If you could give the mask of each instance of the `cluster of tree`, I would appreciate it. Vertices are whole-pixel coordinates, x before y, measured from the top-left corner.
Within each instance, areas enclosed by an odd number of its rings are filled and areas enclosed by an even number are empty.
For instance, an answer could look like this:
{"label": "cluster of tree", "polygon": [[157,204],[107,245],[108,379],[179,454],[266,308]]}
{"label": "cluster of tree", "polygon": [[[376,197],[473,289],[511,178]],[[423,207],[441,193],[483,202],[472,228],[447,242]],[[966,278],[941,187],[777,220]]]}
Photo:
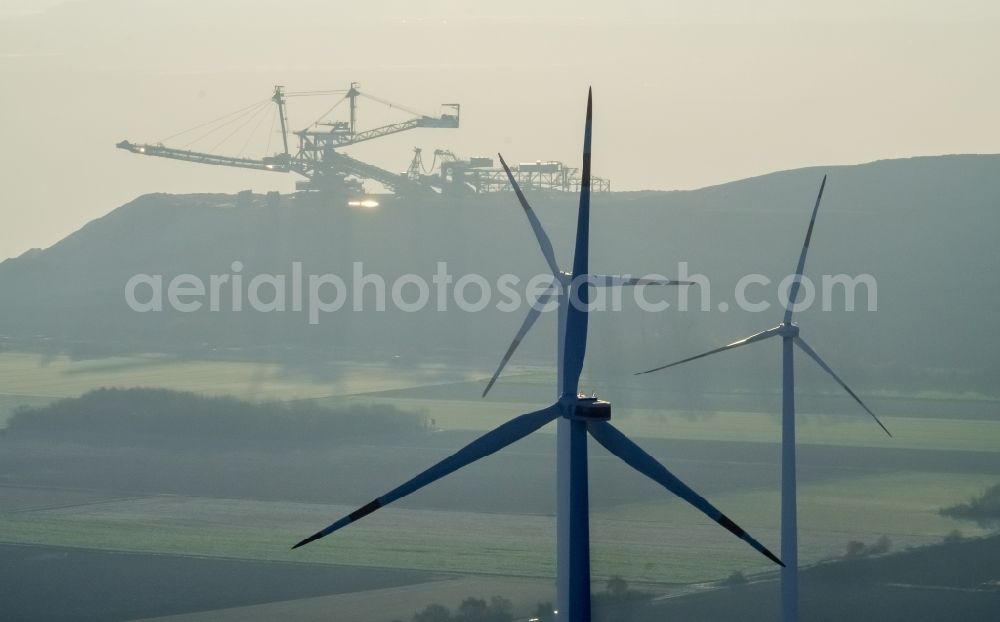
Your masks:
{"label": "cluster of tree", "polygon": [[855,540],[849,541],[846,546],[844,559],[852,559],[887,554],[891,549],[891,541],[888,536],[882,535],[874,543],[870,544]]}
{"label": "cluster of tree", "polygon": [[[413,622],[513,622],[512,605],[510,601],[497,595],[488,600],[470,597],[463,600],[454,612],[440,604],[432,604],[413,616]],[[595,611],[613,614],[619,617],[627,611],[621,607],[630,608],[650,601],[650,593],[631,589],[625,579],[617,575],[608,578],[605,591],[593,595],[592,600]],[[551,602],[539,602],[531,619],[536,622],[554,622],[554,608]]]}
{"label": "cluster of tree", "polygon": [[[841,558],[803,568],[799,574],[802,587],[801,619],[811,622],[885,622],[889,621],[926,622],[946,620],[976,621],[997,620],[999,590],[995,584],[997,564],[1000,554],[1000,534],[985,538],[962,538],[944,543],[910,548],[882,555],[849,559]],[[776,586],[773,581],[752,581],[740,589],[697,592],[674,598],[656,600],[644,611],[628,620],[625,616],[603,617],[616,622],[660,622],[666,620],[707,621],[774,622],[779,616]],[[957,534],[949,534],[949,540],[954,540]]]}
{"label": "cluster of tree", "polygon": [[640,602],[649,600],[650,594],[646,592],[630,588],[626,580],[618,575],[612,575],[608,580],[604,591],[593,595],[593,603],[598,606]]}
{"label": "cluster of tree", "polygon": [[428,605],[425,609],[413,615],[413,622],[513,622],[512,603],[504,598],[495,595],[488,601],[482,599],[470,597],[463,600],[454,612],[439,604]]}
{"label": "cluster of tree", "polygon": [[721,585],[728,587],[736,587],[748,584],[748,578],[739,570],[733,572],[720,582]]}
{"label": "cluster of tree", "polygon": [[620,622],[630,622],[641,618],[647,610],[651,601],[651,594],[640,590],[632,589],[621,576],[613,575],[608,579],[604,591],[592,594],[592,604],[595,618],[613,620]]}
{"label": "cluster of tree", "polygon": [[324,407],[309,401],[255,403],[228,397],[210,397],[162,389],[110,389],[102,388],[76,398],[62,400],[43,407],[19,409],[10,419],[5,434],[14,438],[42,438],[106,444],[117,443],[123,444],[202,448],[259,448],[282,449],[332,444],[365,438],[416,434],[425,428],[423,417],[389,406],[351,406],[337,409]]}
{"label": "cluster of tree", "polygon": [[1000,483],[989,488],[979,496],[974,497],[967,502],[942,509],[940,513],[945,516],[974,521],[984,528],[1000,527]]}

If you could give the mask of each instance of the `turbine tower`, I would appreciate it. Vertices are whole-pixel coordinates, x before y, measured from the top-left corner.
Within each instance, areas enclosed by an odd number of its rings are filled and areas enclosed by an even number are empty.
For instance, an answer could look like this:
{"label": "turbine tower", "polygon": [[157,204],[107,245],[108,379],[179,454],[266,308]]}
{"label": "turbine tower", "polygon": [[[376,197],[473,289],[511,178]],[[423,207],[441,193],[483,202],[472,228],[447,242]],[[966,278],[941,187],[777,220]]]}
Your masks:
{"label": "turbine tower", "polygon": [[[568,566],[566,601],[558,611],[558,619],[573,622],[591,622],[587,438],[588,433],[611,453],[687,502],[777,564],[783,564],[779,559],[714,506],[681,481],[666,468],[610,424],[611,406],[609,402],[578,394],[578,384],[585,357],[590,283],[588,270],[590,202],[590,171],[592,100],[588,93],[582,179],[573,270],[570,276],[565,309],[565,328],[559,351],[561,373],[560,392],[555,403],[543,409],[518,416],[482,436],[410,480],[294,545],[293,549],[324,537],[421,488],[473,462],[496,452],[558,419],[567,430],[565,463],[568,468],[566,479],[558,481],[568,489],[559,491],[559,497],[567,500],[568,542],[559,546],[566,546]],[[550,245],[543,244],[543,254],[554,257]],[[527,204],[519,193],[522,204]]]}
{"label": "turbine tower", "polygon": [[798,622],[798,610],[797,507],[793,344],[798,347],[824,370],[868,413],[887,435],[892,435],[878,418],[857,395],[801,337],[799,326],[791,321],[803,274],[806,258],[818,211],[827,178],[824,174],[815,203],[790,290],[782,324],[704,353],[639,373],[637,375],[652,373],[721,352],[777,336],[782,337],[782,425],[781,448],[781,556],[785,563],[781,573],[781,609],[783,622]]}

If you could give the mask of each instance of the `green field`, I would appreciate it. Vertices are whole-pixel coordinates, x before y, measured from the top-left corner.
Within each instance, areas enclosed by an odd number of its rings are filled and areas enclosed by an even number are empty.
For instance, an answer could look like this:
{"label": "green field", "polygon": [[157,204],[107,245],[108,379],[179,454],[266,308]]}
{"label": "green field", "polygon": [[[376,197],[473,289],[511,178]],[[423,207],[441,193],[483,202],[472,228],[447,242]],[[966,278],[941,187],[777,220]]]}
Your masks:
{"label": "green field", "polygon": [[[76,504],[0,514],[2,541],[135,551],[342,564],[520,576],[550,576],[553,571],[554,522],[552,517],[388,508],[334,536],[298,551],[289,551],[290,544],[355,508],[346,506],[169,496],[155,496],[129,499],[79,500]],[[841,555],[848,540],[872,541],[887,534],[897,549],[935,542],[955,528],[970,536],[983,533],[982,529],[938,515],[938,508],[966,499],[994,481],[986,476],[908,473],[811,483],[801,486],[801,561],[806,564]],[[595,510],[592,517],[593,569],[597,576],[620,574],[632,580],[669,583],[704,581],[724,576],[737,569],[749,574],[772,570],[763,558],[680,501],[666,495],[655,501]],[[713,501],[769,546],[777,547],[777,494],[769,490],[719,494]],[[7,508],[6,498],[24,492],[0,487],[0,501]]]}
{"label": "green field", "polygon": [[[553,518],[544,516],[387,508],[349,529],[348,533],[291,553],[288,545],[354,508],[339,506],[157,495],[135,499],[82,491],[33,490],[0,486],[0,537],[2,541],[255,559],[289,560],[520,576],[551,576],[553,569]],[[443,430],[485,430],[541,404],[526,401],[479,400],[476,392],[482,372],[434,366],[413,369],[374,363],[339,363],[297,373],[274,363],[186,360],[157,355],[82,361],[24,353],[0,352],[0,420],[15,407],[79,395],[95,387],[160,387],[253,399],[315,399],[328,403],[389,404],[426,414]],[[936,542],[955,528],[970,536],[982,533],[977,527],[939,516],[937,509],[968,499],[996,481],[988,468],[983,473],[889,472],[806,481],[800,487],[801,558],[804,564],[839,555],[849,540],[870,541],[887,534],[897,548]],[[593,570],[597,576],[620,574],[632,580],[673,583],[712,580],[736,570],[752,573],[772,570],[756,553],[680,502],[665,495],[655,501],[596,508],[592,516]],[[985,457],[1000,452],[1000,421],[938,417],[886,417],[895,438],[887,438],[863,413],[851,412],[842,416],[801,414],[798,435],[802,443],[856,447],[984,452]],[[700,413],[635,409],[615,411],[616,424],[634,437],[691,440],[776,443],[779,431],[775,415],[747,412]],[[767,545],[778,549],[778,491],[751,489],[715,494],[711,500]],[[505,380],[508,396],[517,394],[517,385],[533,397],[552,382],[551,374],[520,374]]]}
{"label": "green field", "polygon": [[[160,355],[121,357],[81,361],[62,356],[49,357],[35,353],[4,352],[0,354],[0,425],[16,406],[43,404],[59,398],[76,396],[98,387],[160,387],[213,395],[231,395],[246,399],[313,399],[329,403],[382,403],[427,414],[442,429],[488,430],[514,415],[537,409],[543,403],[478,399],[478,383],[459,392],[446,389],[481,379],[486,372],[440,366],[400,367],[385,363],[333,363],[295,371],[276,363],[176,359]],[[798,441],[803,443],[852,446],[1000,452],[1000,420],[955,418],[947,409],[947,402],[942,402],[940,417],[883,417],[894,438],[887,438],[865,414],[846,399],[844,415],[814,415],[807,412],[798,414]],[[616,409],[616,422],[625,432],[638,437],[698,440],[776,442],[780,436],[777,418],[773,414],[750,412],[705,412],[639,409]],[[522,386],[526,394],[535,395],[554,381],[548,372],[514,374],[504,380],[507,389]],[[418,389],[421,397],[409,397],[403,389]]]}

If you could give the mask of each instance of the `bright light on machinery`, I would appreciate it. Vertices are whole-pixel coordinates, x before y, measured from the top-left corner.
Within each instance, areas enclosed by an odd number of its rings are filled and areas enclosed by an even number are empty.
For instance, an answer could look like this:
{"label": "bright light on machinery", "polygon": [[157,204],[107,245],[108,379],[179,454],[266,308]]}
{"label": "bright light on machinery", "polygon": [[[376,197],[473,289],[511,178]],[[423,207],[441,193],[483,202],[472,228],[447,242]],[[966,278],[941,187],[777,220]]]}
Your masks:
{"label": "bright light on machinery", "polygon": [[360,208],[373,209],[379,206],[378,200],[370,199],[365,199],[361,200],[354,200],[348,201],[348,207]]}

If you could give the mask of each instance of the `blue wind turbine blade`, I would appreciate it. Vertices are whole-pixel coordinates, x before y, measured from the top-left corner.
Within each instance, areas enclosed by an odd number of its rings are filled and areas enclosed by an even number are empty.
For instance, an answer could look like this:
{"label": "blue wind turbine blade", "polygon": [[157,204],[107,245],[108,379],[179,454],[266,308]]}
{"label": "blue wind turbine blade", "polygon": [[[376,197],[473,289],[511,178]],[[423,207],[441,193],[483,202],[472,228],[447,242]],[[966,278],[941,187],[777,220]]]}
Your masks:
{"label": "blue wind turbine blade", "polygon": [[693,356],[677,361],[641,372],[637,372],[633,375],[640,375],[652,373],[699,359],[721,352],[773,337],[779,335],[782,327],[778,326],[752,335],[715,349]]}
{"label": "blue wind turbine blade", "polygon": [[538,242],[542,253],[550,269],[554,275],[558,275],[560,271],[551,242],[535,213],[528,202],[502,155],[498,153],[501,164],[507,175],[509,181],[527,217]]}
{"label": "blue wind turbine blade", "polygon": [[324,537],[421,488],[469,464],[494,453],[536,431],[559,416],[560,409],[554,405],[545,409],[519,416],[480,437],[455,453],[384,495],[374,500],[312,535],[300,541],[292,547],[294,549]]}
{"label": "blue wind turbine blade", "polygon": [[570,293],[567,306],[566,333],[564,348],[564,375],[561,390],[562,395],[575,396],[578,390],[579,378],[582,371],[586,350],[588,319],[587,309],[590,297],[590,285],[587,279],[588,272],[590,212],[591,151],[592,133],[592,91],[588,91],[588,98],[583,153],[583,160],[577,230]]}
{"label": "blue wind turbine blade", "polygon": [[587,422],[587,430],[602,446],[641,473],[660,484],[744,541],[773,562],[784,566],[782,561],[704,498],[699,495],[675,476],[669,470],[613,426],[606,421],[593,420]]}
{"label": "blue wind turbine blade", "polygon": [[788,300],[784,317],[784,321],[786,324],[791,322],[793,309],[800,287],[801,280],[804,270],[806,258],[815,223],[818,210],[823,194],[827,178],[824,174],[811,216],[803,246],[801,250],[795,273],[796,277],[790,288]]}
{"label": "blue wind turbine blade", "polygon": [[510,345],[502,358],[498,367],[480,396],[484,399],[499,377],[508,362],[521,342],[540,315],[542,311],[542,303],[539,299],[539,303],[531,306],[528,313]]}
{"label": "blue wind turbine blade", "polygon": [[794,343],[799,347],[838,383],[875,421],[889,437],[893,436],[887,428],[875,414],[857,395],[833,370],[802,338],[798,336],[794,338]]}

